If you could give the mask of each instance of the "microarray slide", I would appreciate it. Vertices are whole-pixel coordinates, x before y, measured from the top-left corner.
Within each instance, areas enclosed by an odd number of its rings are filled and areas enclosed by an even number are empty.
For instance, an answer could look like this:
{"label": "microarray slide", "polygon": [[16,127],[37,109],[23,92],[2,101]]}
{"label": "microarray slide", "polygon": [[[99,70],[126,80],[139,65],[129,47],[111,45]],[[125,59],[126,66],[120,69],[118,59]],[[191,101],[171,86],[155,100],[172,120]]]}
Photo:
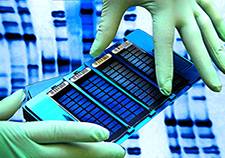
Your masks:
{"label": "microarray slide", "polygon": [[173,103],[179,97],[187,91],[193,84],[197,82],[200,78],[192,62],[173,51],[174,67],[173,89],[170,96],[165,96],[160,93],[155,74],[154,55],[154,49],[153,38],[144,31],[137,29],[128,35],[122,40],[116,43],[112,46],[106,49],[99,57],[95,57],[67,75],[61,76],[29,85],[24,89],[28,96],[27,101],[23,106],[26,121],[39,120],[37,121],[58,120],[84,122],[88,122],[97,124],[109,130],[111,135],[106,141],[121,144],[133,134],[141,128],[165,108]]}

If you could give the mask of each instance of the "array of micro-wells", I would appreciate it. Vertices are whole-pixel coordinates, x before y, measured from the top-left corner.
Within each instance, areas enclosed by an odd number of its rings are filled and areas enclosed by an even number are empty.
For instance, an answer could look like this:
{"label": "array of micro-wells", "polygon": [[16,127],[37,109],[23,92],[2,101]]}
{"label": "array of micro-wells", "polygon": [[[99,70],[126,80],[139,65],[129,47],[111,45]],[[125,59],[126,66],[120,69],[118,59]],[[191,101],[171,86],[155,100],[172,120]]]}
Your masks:
{"label": "array of micro-wells", "polygon": [[111,111],[115,114],[125,122],[130,125],[134,125],[136,122],[137,124],[136,120],[139,120],[145,116],[150,112],[134,101],[130,98],[124,93],[115,87],[97,74],[92,74],[88,79],[80,84],[81,87],[86,91],[94,98],[109,109]]}
{"label": "array of micro-wells", "polygon": [[126,130],[124,125],[123,125],[116,120],[112,117],[105,111],[101,108],[95,104],[86,97],[79,92],[75,89],[70,88],[67,93],[63,92],[62,96],[57,99],[57,101],[60,104],[72,114],[79,120],[82,122],[86,122],[95,123],[100,125],[108,129],[109,130],[111,135],[112,135],[116,132],[123,129],[123,131]]}
{"label": "array of micro-wells", "polygon": [[[130,47],[126,49],[121,53],[118,54],[121,58],[130,64],[134,67],[138,69],[156,83],[155,69],[154,60],[153,56],[150,55],[142,51],[136,47],[132,45]],[[185,82],[182,77],[178,76],[175,72],[174,74],[173,87],[174,88],[179,84],[182,82]],[[175,88],[174,90],[176,91]]]}
{"label": "array of micro-wells", "polygon": [[122,87],[123,87],[133,96],[141,101],[149,107],[154,104],[158,103],[158,100],[161,98],[165,98],[159,91],[158,89],[146,80],[137,74],[134,73],[134,72],[124,65],[115,60],[112,63],[101,70],[106,76],[113,80]]}
{"label": "array of micro-wells", "polygon": [[130,46],[130,47],[118,55],[120,56],[131,64],[133,65],[140,70],[146,74],[150,78],[153,80],[155,80],[154,64],[154,60],[153,57],[152,57],[146,53],[145,53],[139,49],[133,46]]}

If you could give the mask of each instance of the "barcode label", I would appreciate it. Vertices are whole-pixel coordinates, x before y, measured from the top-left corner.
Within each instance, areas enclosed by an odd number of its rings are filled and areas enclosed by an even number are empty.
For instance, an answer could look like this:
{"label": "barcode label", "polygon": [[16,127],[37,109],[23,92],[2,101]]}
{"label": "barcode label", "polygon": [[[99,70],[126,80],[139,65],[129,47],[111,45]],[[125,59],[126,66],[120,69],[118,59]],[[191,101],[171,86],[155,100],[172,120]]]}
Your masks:
{"label": "barcode label", "polygon": [[131,45],[133,44],[131,42],[127,40],[127,41],[120,45],[114,49],[113,48],[112,53],[116,54],[123,50],[123,49],[127,48]]}
{"label": "barcode label", "polygon": [[49,91],[47,95],[51,97],[58,93],[59,92],[63,89],[68,85],[70,84],[66,81],[65,81],[63,82],[59,85],[58,86],[54,86],[52,90],[50,92]]}
{"label": "barcode label", "polygon": [[95,69],[97,67],[112,57],[112,55],[110,54],[106,54],[106,55],[99,59],[91,65],[94,67]]}
{"label": "barcode label", "polygon": [[81,78],[89,72],[92,70],[88,67],[86,68],[72,77],[72,78],[69,79],[73,82],[74,82]]}

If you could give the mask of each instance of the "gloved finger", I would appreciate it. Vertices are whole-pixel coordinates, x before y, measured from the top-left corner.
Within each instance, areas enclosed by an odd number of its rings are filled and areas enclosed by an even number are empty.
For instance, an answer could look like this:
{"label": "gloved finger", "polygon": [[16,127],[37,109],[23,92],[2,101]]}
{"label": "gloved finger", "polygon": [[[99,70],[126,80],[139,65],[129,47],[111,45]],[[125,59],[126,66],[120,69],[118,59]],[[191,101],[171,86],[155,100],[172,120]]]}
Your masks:
{"label": "gloved finger", "polygon": [[211,0],[196,0],[196,1],[208,15],[213,23],[214,26],[220,38],[224,41],[225,41],[225,23],[223,19],[223,18],[214,4]]}
{"label": "gloved finger", "polygon": [[22,89],[17,91],[16,92],[0,101],[0,120],[7,120],[11,117],[12,117],[15,112],[19,109],[25,97],[25,94],[23,90]]}
{"label": "gloved finger", "polygon": [[[76,132],[75,128],[82,129],[79,127],[80,123],[76,123],[77,127],[74,122],[68,122],[59,121],[60,125],[64,123],[67,124],[66,126],[62,126],[61,131],[56,130],[48,135],[44,130],[40,130],[37,128],[48,128],[49,123],[51,127],[51,123],[46,121],[46,124],[41,124],[44,126],[40,126],[36,123],[32,124],[33,123],[22,123],[5,121],[1,121],[0,124],[0,146],[1,144],[0,151],[0,156],[3,157],[73,157],[86,158],[100,157],[104,158],[109,157],[124,157],[125,152],[119,145],[111,143],[95,142],[83,143],[85,142],[63,142],[48,144],[39,144],[33,141],[27,137],[25,131],[34,128],[33,131],[42,132],[45,136],[43,137],[41,133],[39,135],[42,139],[45,137],[48,139],[53,135],[57,136],[61,134],[70,134],[71,141],[73,141],[74,137],[78,137],[83,138],[92,134],[91,132],[94,132],[94,134],[97,134],[96,130],[91,127],[91,124],[82,126],[83,132],[79,133]],[[64,131],[69,129],[70,128],[71,132],[65,133]],[[86,135],[88,129],[90,129],[90,134]],[[72,125],[74,129],[67,126],[67,125],[71,126]],[[25,127],[30,128],[25,130]],[[53,128],[59,128],[54,126],[53,126]]]}
{"label": "gloved finger", "polygon": [[40,122],[33,122],[21,123],[19,126],[25,135],[30,139],[38,143],[47,143],[68,142],[95,142],[102,141],[109,138],[109,131],[102,127],[98,125],[94,124],[81,122],[57,121],[42,121]]}
{"label": "gloved finger", "polygon": [[205,45],[212,59],[218,68],[224,73],[225,73],[225,53],[223,49],[222,45],[216,33],[210,20],[206,14],[201,10],[199,8],[198,12],[198,16],[196,18],[197,23],[201,31]]}
{"label": "gloved finger", "polygon": [[157,82],[161,93],[167,96],[171,94],[172,89],[173,69],[173,54],[172,56],[173,48],[174,30],[174,26],[172,18],[168,17],[168,14],[162,14],[159,16],[153,16],[153,35],[154,45],[155,65]]}
{"label": "gloved finger", "polygon": [[117,31],[122,17],[124,13],[129,7],[130,6],[123,1],[116,2],[111,0],[104,0],[103,2],[103,6],[102,13],[98,30],[96,37],[90,51],[90,55],[93,57],[100,56],[105,49],[111,42],[115,36]]}
{"label": "gloved finger", "polygon": [[191,19],[188,19],[186,24],[181,27],[178,28],[178,32],[179,31],[184,44],[196,68],[200,76],[206,85],[212,90],[217,92],[221,91],[222,86],[219,80],[216,72],[211,62],[210,58],[206,49],[203,42],[200,31],[194,18],[193,16]]}
{"label": "gloved finger", "polygon": [[99,142],[95,143],[77,143],[63,144],[59,144],[43,145],[42,148],[41,153],[44,154],[39,156],[41,157],[60,157],[67,158],[65,157],[82,158],[123,158],[125,155],[125,150],[121,147],[119,145],[112,143]]}

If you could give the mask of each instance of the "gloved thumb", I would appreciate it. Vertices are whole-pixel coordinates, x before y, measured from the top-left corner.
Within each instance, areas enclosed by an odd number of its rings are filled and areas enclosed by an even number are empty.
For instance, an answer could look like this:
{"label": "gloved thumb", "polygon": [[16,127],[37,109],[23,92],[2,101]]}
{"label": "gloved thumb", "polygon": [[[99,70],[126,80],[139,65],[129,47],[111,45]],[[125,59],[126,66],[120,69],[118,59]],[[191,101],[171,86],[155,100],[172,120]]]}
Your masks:
{"label": "gloved thumb", "polygon": [[36,142],[37,143],[52,143],[71,142],[99,142],[108,139],[109,135],[109,131],[106,129],[98,125],[90,123],[83,122],[63,121],[42,121],[38,122],[30,122],[18,124],[25,135],[30,139]]}
{"label": "gloved thumb", "polygon": [[103,2],[103,6],[101,18],[96,37],[94,42],[92,46],[90,51],[90,55],[93,57],[96,57],[102,54],[102,53],[111,42],[115,36],[117,31],[122,17],[124,13],[129,7],[129,5],[124,3],[124,1],[115,2],[115,1],[110,0],[106,0],[104,1]]}
{"label": "gloved thumb", "polygon": [[17,91],[16,92],[0,101],[0,120],[7,120],[11,117],[12,117],[15,112],[19,109],[25,97],[25,94],[23,90],[22,89]]}

